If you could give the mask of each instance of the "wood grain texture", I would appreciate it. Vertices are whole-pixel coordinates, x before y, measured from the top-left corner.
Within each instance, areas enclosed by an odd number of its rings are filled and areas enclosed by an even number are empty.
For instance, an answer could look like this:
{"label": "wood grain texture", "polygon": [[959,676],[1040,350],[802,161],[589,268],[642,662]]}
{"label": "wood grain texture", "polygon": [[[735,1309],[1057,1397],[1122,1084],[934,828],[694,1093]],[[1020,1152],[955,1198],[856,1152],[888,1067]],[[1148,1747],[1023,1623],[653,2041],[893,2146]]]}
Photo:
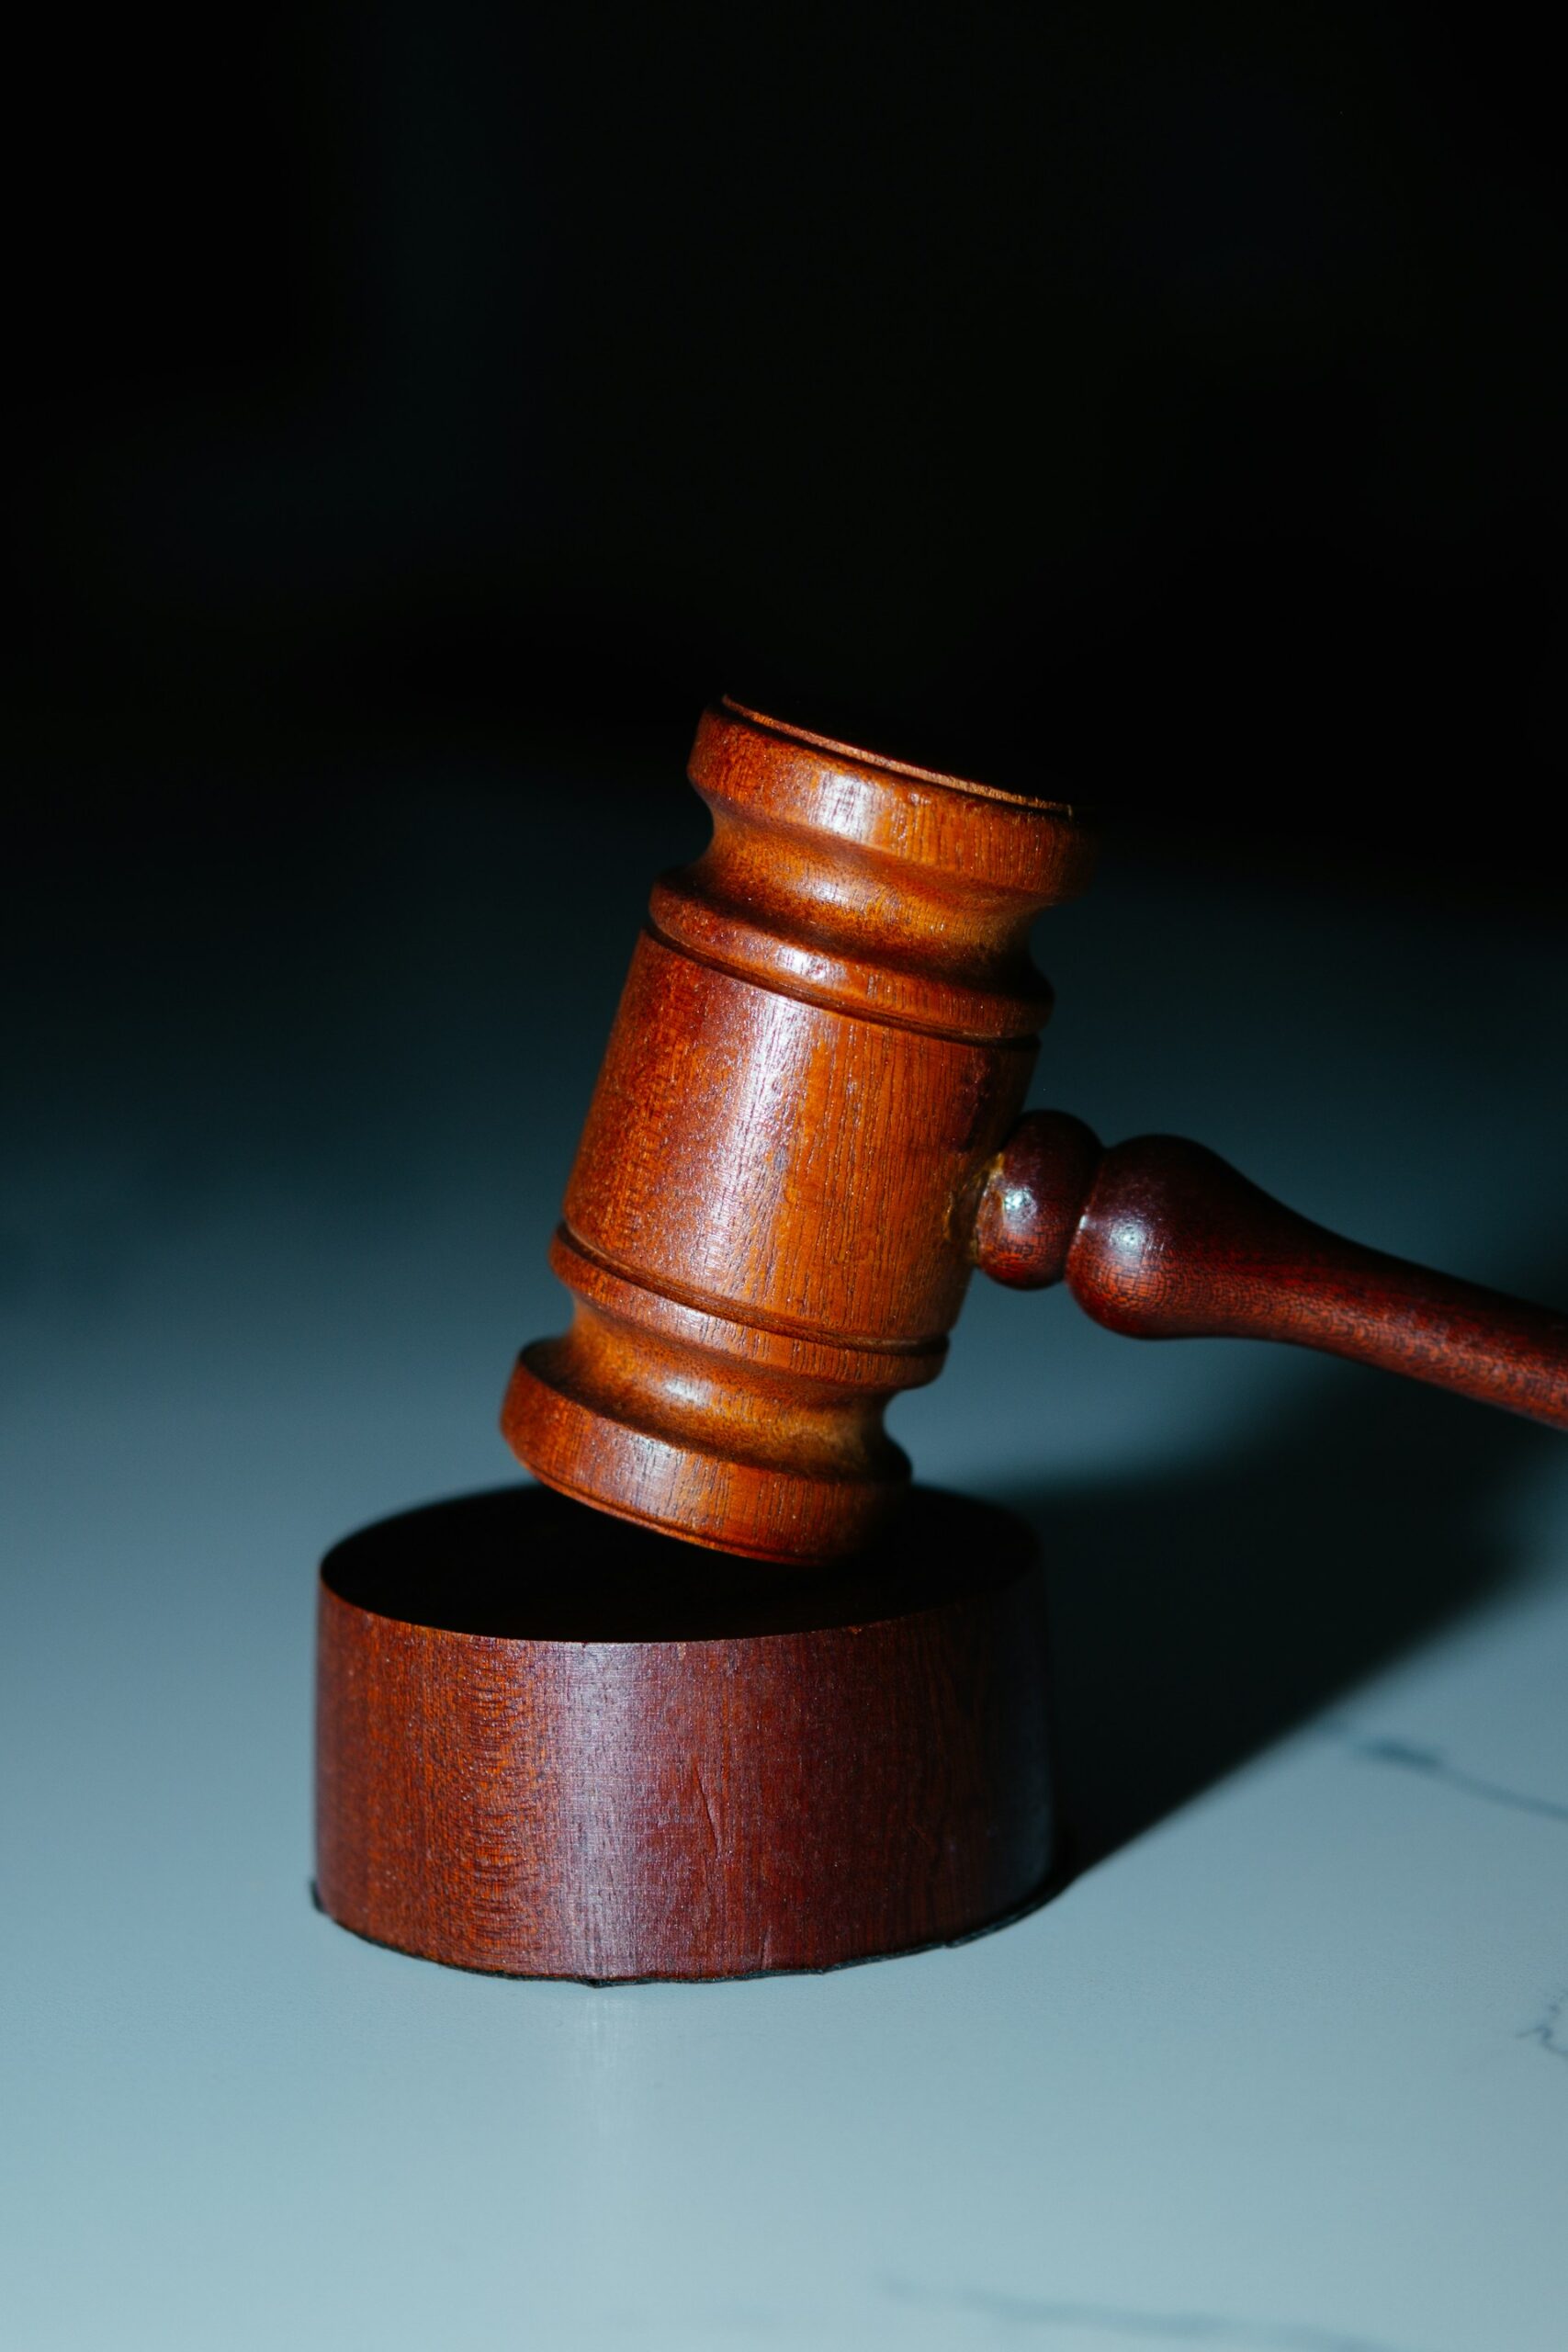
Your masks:
{"label": "wood grain texture", "polygon": [[1062,1279],[1099,1321],[1133,1335],[1269,1337],[1363,1360],[1561,1425],[1568,1422],[1562,1318],[1335,1238],[1280,1208],[1198,1146],[1149,1138],[1105,1154],[1087,1126],[1058,1114],[1018,1121],[1050,994],[1028,958],[1031,920],[1086,881],[1091,846],[1069,806],[934,775],[726,704],[701,723],[690,772],[715,820],[706,854],[656,886],[572,1174],[551,1261],[575,1299],[569,1332],[524,1350],[502,1408],[506,1437],[537,1477],[604,1510],[756,1560],[817,1562],[849,1556],[897,1510],[909,1466],[883,1427],[891,1397],[937,1376],[972,1267],[1023,1288]]}
{"label": "wood grain texture", "polygon": [[604,1510],[750,1557],[839,1557],[870,1538],[904,1491],[908,1464],[882,1429],[889,1397],[935,1376],[971,1271],[969,1231],[981,1185],[1021,1105],[1050,994],[1028,958],[1032,918],[1087,879],[1090,845],[1069,808],[883,762],[726,706],[704,718],[690,771],[714,818],[713,842],[700,861],[656,886],[571,1177],[551,1262],[575,1296],[571,1329],[524,1351],[502,1410],[506,1437],[536,1476]]}
{"label": "wood grain texture", "polygon": [[812,1580],[703,1553],[532,1487],[466,1498],[382,1522],[339,1545],[322,1566],[318,1657],[318,1895],[330,1917],[369,1939],[453,1965],[507,1973],[592,1979],[702,1978],[835,1965],[964,1935],[1015,1911],[1043,1892],[1052,1860],[1040,1581],[1029,1530],[990,1508],[927,1491],[852,1572]]}
{"label": "wood grain texture", "polygon": [[1064,1279],[1078,1305],[1107,1328],[1137,1338],[1239,1337],[1281,1340],[1386,1369],[1557,1427],[1568,1428],[1568,1317],[1344,1239],[1280,1204],[1204,1146],[1168,1136],[1143,1136],[1102,1152],[1089,1128],[1066,1114],[1038,1113],[1022,1120],[989,1177],[975,1227],[977,1263],[999,1281],[1028,1289]]}

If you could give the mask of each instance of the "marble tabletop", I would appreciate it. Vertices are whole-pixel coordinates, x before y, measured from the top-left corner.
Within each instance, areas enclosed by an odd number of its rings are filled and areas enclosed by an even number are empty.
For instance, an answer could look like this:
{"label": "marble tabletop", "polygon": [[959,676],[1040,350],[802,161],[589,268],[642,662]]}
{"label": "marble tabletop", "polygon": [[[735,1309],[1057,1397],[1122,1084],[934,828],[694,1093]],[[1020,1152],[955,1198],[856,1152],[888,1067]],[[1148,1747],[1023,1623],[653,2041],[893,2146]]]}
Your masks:
{"label": "marble tabletop", "polygon": [[[1066,1300],[975,1294],[943,1380],[895,1411],[921,1476],[1016,1502],[1040,1526],[1050,1572],[1065,1814],[1079,1874],[1032,1917],[963,1946],[830,1974],[694,1987],[508,1984],[450,1973],[355,1941],[311,1908],[309,1807],[312,1573],[323,1547],[368,1517],[506,1476],[494,1419],[511,1351],[559,1316],[542,1252],[649,876],[697,838],[680,788],[607,797],[576,777],[546,793],[471,763],[389,778],[368,832],[263,839],[245,856],[40,908],[20,941],[30,1040],[6,1085],[0,1264],[5,1310],[0,2339],[14,2352],[392,2352],[485,2342],[557,2352],[846,2352],[1213,2346],[1230,2352],[1563,2352],[1568,2321],[1568,1448],[1551,1434],[1352,1369],[1254,1346],[1137,1347],[1088,1327]],[[1091,898],[1041,925],[1060,1005],[1034,1090],[1117,1135],[1193,1132],[1324,1222],[1526,1294],[1568,1298],[1568,957],[1541,920],[1435,894],[1111,860]]]}

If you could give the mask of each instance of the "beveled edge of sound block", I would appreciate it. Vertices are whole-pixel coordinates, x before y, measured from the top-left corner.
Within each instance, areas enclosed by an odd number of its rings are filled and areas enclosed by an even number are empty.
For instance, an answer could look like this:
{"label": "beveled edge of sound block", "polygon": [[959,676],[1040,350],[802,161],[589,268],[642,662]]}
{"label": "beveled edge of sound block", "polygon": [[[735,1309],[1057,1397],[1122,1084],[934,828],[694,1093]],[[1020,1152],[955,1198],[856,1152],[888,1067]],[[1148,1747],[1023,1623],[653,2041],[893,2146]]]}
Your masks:
{"label": "beveled edge of sound block", "polygon": [[994,1507],[918,1488],[901,1523],[847,1572],[770,1574],[603,1516],[543,1487],[516,1487],[426,1507],[358,1532],[323,1562],[318,1646],[318,1902],[330,1917],[370,1940],[468,1970],[589,1981],[700,1980],[830,1967],[964,1939],[1033,1907],[1052,1883],[1052,1815],[1040,1577],[1029,1528]]}

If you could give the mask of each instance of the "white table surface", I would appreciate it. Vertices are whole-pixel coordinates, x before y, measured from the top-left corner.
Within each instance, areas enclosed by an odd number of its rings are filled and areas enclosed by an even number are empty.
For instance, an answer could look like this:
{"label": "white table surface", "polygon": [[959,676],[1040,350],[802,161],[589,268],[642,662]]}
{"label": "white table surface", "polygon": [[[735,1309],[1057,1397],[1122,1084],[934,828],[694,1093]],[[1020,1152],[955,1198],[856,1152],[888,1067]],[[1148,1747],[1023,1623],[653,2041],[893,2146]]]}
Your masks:
{"label": "white table surface", "polygon": [[[511,1351],[560,1317],[542,1252],[649,876],[699,835],[675,777],[639,811],[572,781],[547,819],[500,773],[390,778],[367,840],[266,838],[192,883],[176,861],[107,912],[108,882],[48,902],[23,940],[31,1039],[9,1090],[3,1194],[5,1361],[0,2341],[13,2352],[384,2352],[482,2342],[561,2352],[1212,2346],[1232,2352],[1564,2352],[1568,2316],[1568,1447],[1547,1433],[1362,1373],[1258,1347],[1140,1348],[1093,1330],[1065,1301],[975,1294],[944,1380],[895,1414],[922,1476],[1026,1503],[1049,1545],[1068,1807],[1090,1868],[1042,1912],[969,1945],[820,1977],[608,1989],[474,1979],[367,1947],[313,1911],[309,1892],[312,1577],[321,1549],[365,1519],[509,1475],[493,1421]],[[1090,899],[1040,928],[1062,1003],[1035,1087],[1114,1136],[1149,1127],[1196,1133],[1325,1222],[1527,1293],[1568,1297],[1568,958],[1536,920],[1428,900],[1111,866]]]}

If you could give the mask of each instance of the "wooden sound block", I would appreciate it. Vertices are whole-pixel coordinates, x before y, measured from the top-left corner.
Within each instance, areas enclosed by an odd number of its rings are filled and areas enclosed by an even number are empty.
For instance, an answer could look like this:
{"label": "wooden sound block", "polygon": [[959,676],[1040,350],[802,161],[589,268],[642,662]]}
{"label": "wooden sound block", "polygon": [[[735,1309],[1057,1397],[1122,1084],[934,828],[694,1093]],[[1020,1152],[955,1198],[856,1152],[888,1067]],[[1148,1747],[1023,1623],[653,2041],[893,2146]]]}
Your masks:
{"label": "wooden sound block", "polygon": [[367,1527],[333,1548],[321,1572],[317,1895],[331,1917],[367,1939],[451,1965],[507,1974],[604,1980],[716,1978],[834,1966],[965,1936],[1023,1909],[1044,1892],[1053,1858],[1041,1577],[1031,1531],[1008,1512],[922,1488],[872,1551],[829,1576],[769,1569],[605,1517],[550,1490],[527,1486],[442,1503]]}

